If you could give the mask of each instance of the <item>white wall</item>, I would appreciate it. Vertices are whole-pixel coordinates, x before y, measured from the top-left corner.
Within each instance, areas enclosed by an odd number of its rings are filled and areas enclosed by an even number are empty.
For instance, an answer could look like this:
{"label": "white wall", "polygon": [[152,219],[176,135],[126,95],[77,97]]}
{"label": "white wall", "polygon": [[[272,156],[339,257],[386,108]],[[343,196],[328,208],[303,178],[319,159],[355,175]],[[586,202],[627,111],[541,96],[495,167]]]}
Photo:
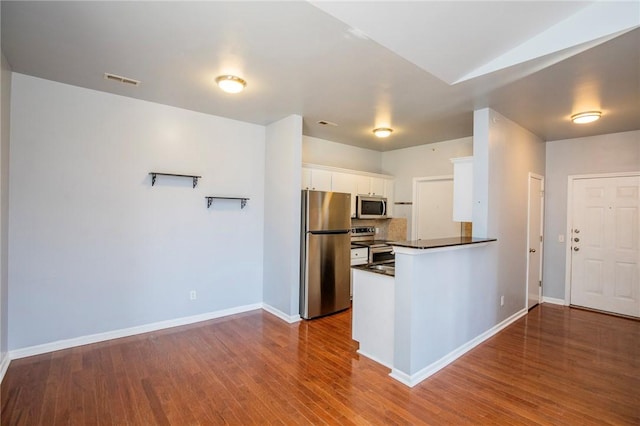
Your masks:
{"label": "white wall", "polygon": [[[545,175],[545,144],[540,138],[507,118],[490,109],[483,109],[474,112],[474,201],[473,236],[498,238],[498,242],[492,245],[493,250],[492,254],[496,272],[496,283],[482,282],[480,276],[478,284],[493,292],[493,299],[490,305],[484,307],[489,315],[495,315],[499,322],[524,308],[526,304],[526,286],[528,249],[527,244],[528,172]],[[504,295],[505,304],[501,307],[498,300]]]}
{"label": "white wall", "polygon": [[[265,129],[260,126],[75,87],[13,73],[12,91],[9,226],[9,350],[102,332],[260,303],[262,296]],[[159,177],[155,187],[151,187],[150,171],[158,171],[203,175],[195,190],[190,179]],[[230,195],[250,197],[249,205],[241,211],[238,201],[220,202],[206,209],[205,195]],[[197,290],[197,301],[189,300],[189,291]]]}
{"label": "white wall", "polygon": [[264,267],[264,283],[263,300],[268,310],[288,321],[299,320],[300,249],[301,194],[300,185],[301,180],[302,116],[293,115],[267,126],[266,132],[265,204]]}
{"label": "white wall", "polygon": [[11,88],[11,70],[3,53],[0,57],[0,173],[0,382],[3,375],[3,366],[6,365],[8,345],[8,216],[9,188],[9,155],[10,133],[10,110]]}
{"label": "white wall", "polygon": [[302,136],[302,162],[368,172],[375,173],[380,173],[382,153],[376,151],[347,145],[309,136]]}
{"label": "white wall", "polygon": [[565,299],[565,276],[566,244],[558,242],[558,235],[566,235],[567,213],[567,184],[569,175],[640,171],[640,130],[622,133],[547,142],[546,149],[545,218],[543,293],[545,297]]}
{"label": "white wall", "polygon": [[[395,176],[395,183],[394,202],[411,202],[413,195],[413,178],[418,177],[453,175],[453,165],[450,161],[451,158],[470,156],[473,152],[473,137],[464,138],[390,151],[382,153],[382,173]],[[412,210],[412,205],[395,205],[393,211],[395,217],[402,217],[407,219],[408,237],[412,234],[411,224]]]}

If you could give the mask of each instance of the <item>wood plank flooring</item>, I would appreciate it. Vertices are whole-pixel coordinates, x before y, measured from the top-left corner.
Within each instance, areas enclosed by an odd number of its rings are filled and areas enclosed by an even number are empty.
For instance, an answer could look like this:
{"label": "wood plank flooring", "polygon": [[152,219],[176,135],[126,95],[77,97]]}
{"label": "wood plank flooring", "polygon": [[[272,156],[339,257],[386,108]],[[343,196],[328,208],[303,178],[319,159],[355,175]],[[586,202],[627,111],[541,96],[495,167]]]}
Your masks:
{"label": "wood plank flooring", "polygon": [[12,361],[1,386],[1,425],[123,425],[314,424],[367,425],[371,424],[580,425],[640,425],[640,321],[551,305],[543,305],[411,390],[388,376],[389,370],[355,353],[356,345],[350,338],[350,311],[316,320],[290,325],[265,312],[257,311],[186,326],[56,352]]}

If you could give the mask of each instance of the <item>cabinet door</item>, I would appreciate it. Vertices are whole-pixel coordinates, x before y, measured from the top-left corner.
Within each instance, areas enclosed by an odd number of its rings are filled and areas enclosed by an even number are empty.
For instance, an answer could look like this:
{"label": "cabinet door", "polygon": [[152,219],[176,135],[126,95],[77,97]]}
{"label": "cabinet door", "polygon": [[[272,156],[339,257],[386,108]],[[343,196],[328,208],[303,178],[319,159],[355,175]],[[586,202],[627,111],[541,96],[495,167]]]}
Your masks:
{"label": "cabinet door", "polygon": [[379,196],[384,196],[385,186],[385,180],[381,178],[370,177],[370,195]]}
{"label": "cabinet door", "polygon": [[361,194],[368,195],[370,194],[370,178],[367,176],[357,175],[355,176],[356,184],[356,188],[357,194]]}
{"label": "cabinet door", "polygon": [[464,157],[460,158],[452,159],[454,165],[453,200],[453,220],[457,222],[471,222],[472,218],[473,196],[472,198],[473,180],[473,157]]}
{"label": "cabinet door", "polygon": [[306,168],[302,168],[302,176],[301,188],[304,189],[311,189],[311,169]]}
{"label": "cabinet door", "polygon": [[311,189],[318,191],[331,191],[332,172],[323,170],[311,169]]}
{"label": "cabinet door", "polygon": [[349,174],[348,173],[334,172],[332,175],[332,191],[336,192],[340,192],[347,193],[351,194],[351,217],[355,217],[356,200],[357,188],[356,184],[355,175]]}

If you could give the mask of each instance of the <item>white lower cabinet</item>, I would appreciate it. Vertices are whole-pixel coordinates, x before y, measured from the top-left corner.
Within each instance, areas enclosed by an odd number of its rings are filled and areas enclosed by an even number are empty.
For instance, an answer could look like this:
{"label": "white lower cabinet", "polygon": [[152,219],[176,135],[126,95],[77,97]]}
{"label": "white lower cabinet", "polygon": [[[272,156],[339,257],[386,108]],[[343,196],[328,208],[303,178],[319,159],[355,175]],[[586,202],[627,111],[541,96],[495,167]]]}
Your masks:
{"label": "white lower cabinet", "polygon": [[[363,265],[368,263],[368,247],[360,247],[358,248],[351,248],[351,259],[350,264],[351,266],[358,265]],[[350,286],[350,296],[353,297],[353,269],[351,269]]]}
{"label": "white lower cabinet", "polygon": [[394,277],[352,268],[353,274],[352,330],[352,339],[359,342],[358,353],[392,369],[394,358],[394,331],[395,323],[394,319],[395,303]]}

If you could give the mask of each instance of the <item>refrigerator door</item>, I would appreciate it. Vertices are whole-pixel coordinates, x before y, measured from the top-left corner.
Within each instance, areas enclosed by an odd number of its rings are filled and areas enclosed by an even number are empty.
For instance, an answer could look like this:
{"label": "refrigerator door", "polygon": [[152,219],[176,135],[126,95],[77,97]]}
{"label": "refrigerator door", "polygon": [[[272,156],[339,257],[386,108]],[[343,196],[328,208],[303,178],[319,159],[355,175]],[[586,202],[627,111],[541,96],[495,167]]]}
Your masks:
{"label": "refrigerator door", "polygon": [[304,283],[301,296],[301,316],[306,319],[325,315],[346,309],[350,306],[350,236],[348,232],[340,233],[323,233],[319,234],[307,233],[306,244],[307,254],[306,259]]}
{"label": "refrigerator door", "polygon": [[303,191],[303,200],[306,194],[306,231],[318,231],[349,230],[351,226],[351,220],[350,216],[351,206],[351,195],[346,193],[315,191]]}

